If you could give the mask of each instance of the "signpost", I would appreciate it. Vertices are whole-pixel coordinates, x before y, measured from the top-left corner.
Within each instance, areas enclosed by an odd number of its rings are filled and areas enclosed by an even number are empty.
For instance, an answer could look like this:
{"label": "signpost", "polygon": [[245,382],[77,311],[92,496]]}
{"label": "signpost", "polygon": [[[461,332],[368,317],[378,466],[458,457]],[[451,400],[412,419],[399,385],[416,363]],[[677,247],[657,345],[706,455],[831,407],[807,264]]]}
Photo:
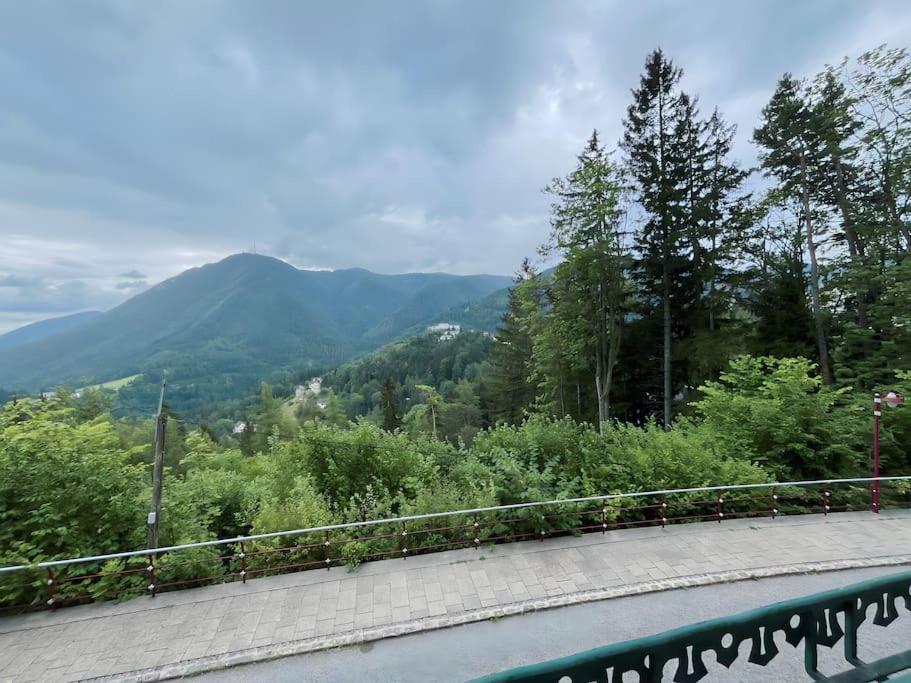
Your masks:
{"label": "signpost", "polygon": [[163,411],[163,403],[166,381],[163,377],[161,388],[161,392],[155,424],[155,456],[153,468],[152,503],[152,510],[148,513],[147,521],[149,530],[148,537],[148,548],[153,549],[158,547],[159,539],[159,530],[161,511],[162,484],[164,461],[164,447],[167,419],[167,415]]}

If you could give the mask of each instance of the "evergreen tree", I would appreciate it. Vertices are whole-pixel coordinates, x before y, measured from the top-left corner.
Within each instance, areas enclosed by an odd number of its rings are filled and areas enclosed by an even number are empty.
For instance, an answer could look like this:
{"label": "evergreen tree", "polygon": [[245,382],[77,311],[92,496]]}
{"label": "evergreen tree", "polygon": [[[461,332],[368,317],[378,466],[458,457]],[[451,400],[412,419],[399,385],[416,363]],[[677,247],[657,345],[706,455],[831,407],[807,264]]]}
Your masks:
{"label": "evergreen tree", "polygon": [[253,441],[255,430],[255,425],[246,415],[242,421],[243,428],[239,436],[239,447],[243,455],[251,458],[255,452]]}
{"label": "evergreen tree", "polygon": [[689,280],[691,263],[687,253],[687,243],[690,238],[684,224],[686,161],[680,157],[679,123],[680,109],[690,103],[681,99],[678,88],[681,72],[659,49],[648,55],[639,88],[633,90],[634,103],[628,107],[622,144],[628,158],[628,164],[635,183],[639,202],[646,216],[636,237],[636,247],[638,252],[637,273],[647,316],[656,315],[661,320],[662,376],[663,424],[669,428],[673,418],[672,403],[674,392],[672,357],[672,342],[674,335],[674,310],[681,302],[677,289]]}
{"label": "evergreen tree", "polygon": [[715,378],[734,356],[743,351],[739,344],[742,331],[735,316],[735,295],[739,273],[736,264],[741,253],[744,233],[752,217],[749,207],[749,196],[743,192],[742,185],[748,173],[729,160],[735,128],[727,124],[717,110],[706,120],[701,120],[695,99],[681,93],[675,121],[677,155],[683,164],[682,187],[684,197],[679,219],[686,232],[690,262],[688,272],[681,273],[675,285],[675,330],[680,342],[674,359],[687,386],[698,386],[709,379]]}
{"label": "evergreen tree", "polygon": [[535,388],[530,380],[532,357],[532,342],[525,308],[523,301],[526,297],[527,284],[537,276],[529,260],[525,259],[512,287],[509,291],[506,310],[497,331],[495,341],[490,353],[490,389],[492,393],[493,415],[495,420],[513,424],[520,422],[535,399]]}
{"label": "evergreen tree", "polygon": [[706,186],[701,217],[705,224],[699,236],[703,243],[703,255],[701,259],[702,283],[705,288],[704,307],[707,329],[712,334],[718,329],[720,320],[730,315],[735,302],[735,292],[740,271],[735,265],[743,255],[746,232],[754,218],[749,195],[742,189],[749,172],[729,160],[736,130],[735,126],[727,124],[716,109],[706,124]]}
{"label": "evergreen tree", "polygon": [[758,236],[757,250],[752,256],[756,264],[747,275],[748,291],[748,309],[756,318],[747,350],[756,355],[782,357],[811,357],[814,352],[813,319],[807,303],[808,283],[804,267],[802,229],[798,220],[790,220],[788,215],[777,224],[766,223]]}
{"label": "evergreen tree", "polygon": [[383,382],[381,402],[381,407],[383,419],[383,428],[389,432],[393,432],[401,425],[397,411],[397,394],[395,382],[391,376],[387,376]]}

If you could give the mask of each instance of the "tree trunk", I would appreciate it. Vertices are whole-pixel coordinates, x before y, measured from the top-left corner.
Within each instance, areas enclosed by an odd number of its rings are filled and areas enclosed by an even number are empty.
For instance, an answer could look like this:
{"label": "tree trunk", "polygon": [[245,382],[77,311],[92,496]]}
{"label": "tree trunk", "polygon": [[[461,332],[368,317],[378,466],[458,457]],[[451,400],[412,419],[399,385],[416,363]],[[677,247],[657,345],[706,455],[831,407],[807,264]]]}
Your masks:
{"label": "tree trunk", "polygon": [[[844,181],[843,168],[839,157],[837,153],[832,156],[835,170],[835,190],[836,198],[842,217],[846,240],[852,261],[859,259],[863,264],[865,253],[865,247],[856,230],[853,219],[850,214],[846,185]],[[862,329],[868,329],[867,301],[869,296],[867,291],[855,291],[858,325]]]}
{"label": "tree trunk", "polygon": [[665,428],[670,428],[672,420],[672,403],[671,330],[672,323],[670,293],[670,279],[667,258],[665,258],[663,282],[663,375],[664,410],[663,423]]}
{"label": "tree trunk", "polygon": [[713,232],[711,240],[712,248],[712,266],[710,273],[708,312],[709,316],[709,332],[715,332],[715,317],[714,310],[716,270],[715,263],[717,259],[717,251],[715,230],[713,226]]}
{"label": "tree trunk", "polygon": [[561,418],[566,416],[567,412],[566,411],[565,392],[563,372],[562,368],[559,369],[560,374],[559,387]]}
{"label": "tree trunk", "polygon": [[[669,428],[672,420],[671,405],[672,400],[671,391],[671,326],[670,283],[670,252],[671,227],[669,224],[671,220],[669,207],[665,204],[659,218],[662,224],[663,240],[662,250],[663,322],[663,398],[664,408],[663,423],[665,428]],[[664,99],[664,93],[659,88],[658,105],[658,122],[659,162],[660,182],[665,185],[668,181],[666,165],[665,134]]]}
{"label": "tree trunk", "polygon": [[806,231],[807,245],[811,269],[811,296],[821,373],[824,384],[830,385],[834,382],[822,317],[821,301],[819,285],[819,274],[818,265],[807,183],[807,171],[805,154],[801,150],[799,157],[802,181],[801,194],[803,206]]}
{"label": "tree trunk", "polygon": [[605,362],[598,362],[595,380],[599,414],[599,430],[603,435],[605,423],[609,422],[611,418],[611,406],[610,399],[612,388],[614,366],[617,360],[621,338],[622,321],[618,319],[618,314],[612,312],[609,316],[609,339]]}

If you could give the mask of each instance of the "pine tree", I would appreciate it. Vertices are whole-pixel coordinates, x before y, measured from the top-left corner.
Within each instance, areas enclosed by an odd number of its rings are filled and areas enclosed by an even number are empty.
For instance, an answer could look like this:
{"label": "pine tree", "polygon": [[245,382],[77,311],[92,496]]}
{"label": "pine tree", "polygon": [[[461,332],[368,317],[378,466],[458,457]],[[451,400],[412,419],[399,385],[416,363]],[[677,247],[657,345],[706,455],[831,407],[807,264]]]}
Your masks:
{"label": "pine tree", "polygon": [[755,317],[748,349],[754,355],[783,357],[812,356],[814,350],[813,319],[807,303],[808,282],[804,267],[802,228],[798,220],[785,220],[773,224],[768,221],[757,236],[757,250],[752,256],[756,265],[747,274],[748,308]]}
{"label": "pine tree", "polygon": [[742,249],[743,234],[751,217],[748,204],[749,196],[743,192],[742,185],[748,173],[729,159],[735,128],[726,124],[717,109],[707,120],[701,120],[696,100],[682,92],[675,120],[675,155],[683,165],[681,178],[683,197],[679,220],[685,231],[689,261],[688,268],[678,275],[673,294],[676,337],[680,340],[676,361],[689,386],[698,386],[708,379],[716,377],[738,351],[739,331],[733,320],[737,274],[735,265]]}
{"label": "pine tree", "polygon": [[397,411],[397,394],[395,382],[391,376],[387,376],[384,381],[382,386],[381,407],[383,418],[383,428],[388,432],[394,432],[400,425],[400,420]]}
{"label": "pine tree", "polygon": [[705,224],[700,236],[704,242],[702,262],[702,282],[706,283],[705,308],[708,332],[714,333],[718,327],[719,317],[729,314],[733,305],[738,269],[734,266],[743,254],[746,231],[754,217],[750,204],[750,196],[741,189],[750,172],[728,159],[731,153],[736,127],[727,124],[716,109],[706,124],[707,178],[701,218]]}
{"label": "pine tree", "polygon": [[689,103],[682,100],[677,87],[682,73],[659,49],[648,56],[639,88],[633,91],[634,103],[628,108],[622,145],[627,155],[628,163],[646,219],[636,237],[638,253],[637,274],[648,308],[660,310],[661,322],[663,421],[667,428],[671,424],[674,389],[672,359],[672,344],[675,323],[673,313],[678,297],[675,289],[687,282],[690,263],[687,253],[689,238],[683,219],[686,197],[683,187],[686,174],[686,162],[680,158],[679,121],[679,109]]}
{"label": "pine tree", "polygon": [[507,308],[503,315],[490,356],[490,387],[493,394],[493,419],[513,424],[520,422],[535,399],[535,387],[531,381],[532,343],[524,301],[526,297],[525,289],[537,276],[529,260],[525,259],[508,295]]}
{"label": "pine tree", "polygon": [[249,457],[253,456],[255,451],[253,443],[253,439],[255,431],[255,426],[248,417],[245,417],[242,422],[243,428],[239,436],[239,447],[243,455]]}

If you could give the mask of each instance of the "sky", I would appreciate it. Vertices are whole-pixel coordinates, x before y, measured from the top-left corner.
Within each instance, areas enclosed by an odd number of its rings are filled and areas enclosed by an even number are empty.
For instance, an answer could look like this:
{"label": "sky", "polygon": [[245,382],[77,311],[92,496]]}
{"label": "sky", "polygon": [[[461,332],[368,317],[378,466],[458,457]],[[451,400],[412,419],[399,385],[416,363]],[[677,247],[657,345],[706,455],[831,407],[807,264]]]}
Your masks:
{"label": "sky", "polygon": [[896,48],[911,43],[911,2],[897,1],[777,0],[666,1],[496,0],[358,2],[166,0],[156,2],[0,0],[0,305],[0,333],[26,323],[82,310],[108,309],[166,277],[239,251],[257,251],[305,268],[364,268],[385,273],[425,271],[509,274],[548,234],[548,201],[542,190],[554,176],[567,174],[594,127],[610,147],[619,139],[624,114],[648,53],[659,45],[684,71],[683,88],[698,94],[704,113],[716,107],[739,128],[735,153],[748,166],[756,160],[749,137],[762,107],[785,70],[802,77],[885,42]]}

